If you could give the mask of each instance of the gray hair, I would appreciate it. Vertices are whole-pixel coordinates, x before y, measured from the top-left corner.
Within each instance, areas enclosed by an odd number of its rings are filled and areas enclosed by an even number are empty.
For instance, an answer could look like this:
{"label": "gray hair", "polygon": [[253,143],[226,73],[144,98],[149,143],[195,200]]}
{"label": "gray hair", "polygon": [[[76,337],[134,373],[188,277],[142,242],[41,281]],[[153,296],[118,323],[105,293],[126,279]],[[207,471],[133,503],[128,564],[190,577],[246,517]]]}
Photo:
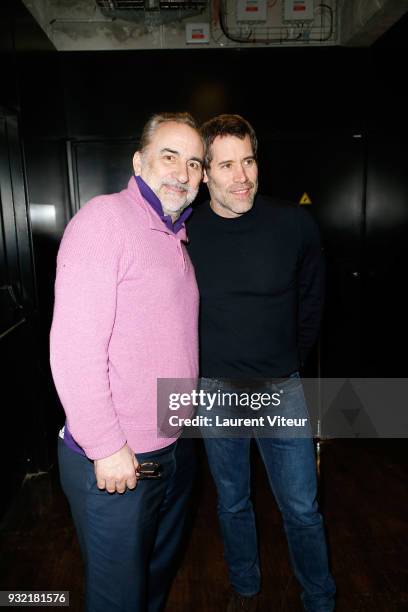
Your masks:
{"label": "gray hair", "polygon": [[167,112],[165,113],[160,113],[152,115],[145,125],[140,139],[139,150],[143,153],[144,151],[150,143],[153,136],[158,127],[163,124],[169,122],[173,122],[186,125],[198,131],[198,126],[192,115],[187,112],[175,112],[173,113]]}

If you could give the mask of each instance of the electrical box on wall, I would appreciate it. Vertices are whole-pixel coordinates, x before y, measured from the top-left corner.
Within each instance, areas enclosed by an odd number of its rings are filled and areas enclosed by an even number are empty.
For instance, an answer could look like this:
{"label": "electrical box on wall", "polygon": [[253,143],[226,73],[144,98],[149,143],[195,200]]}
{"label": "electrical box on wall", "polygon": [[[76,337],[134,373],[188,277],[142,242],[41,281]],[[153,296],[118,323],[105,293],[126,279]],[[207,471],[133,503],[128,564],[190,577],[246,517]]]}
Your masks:
{"label": "electrical box on wall", "polygon": [[236,5],[237,15],[237,22],[266,22],[267,18],[267,0],[238,0]]}
{"label": "electrical box on wall", "polygon": [[283,20],[286,22],[290,22],[313,21],[314,17],[314,0],[283,0],[283,5],[284,11]]}
{"label": "electrical box on wall", "polygon": [[209,43],[210,37],[209,27],[209,23],[201,23],[186,23],[186,44],[205,44]]}

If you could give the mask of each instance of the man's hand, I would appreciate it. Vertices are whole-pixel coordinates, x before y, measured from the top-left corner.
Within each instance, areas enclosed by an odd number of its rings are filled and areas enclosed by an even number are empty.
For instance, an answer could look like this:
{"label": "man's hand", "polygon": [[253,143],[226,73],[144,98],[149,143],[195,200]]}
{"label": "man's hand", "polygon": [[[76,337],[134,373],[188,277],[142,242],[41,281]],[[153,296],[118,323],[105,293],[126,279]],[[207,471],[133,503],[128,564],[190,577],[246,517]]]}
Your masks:
{"label": "man's hand", "polygon": [[118,492],[119,493],[124,493],[126,489],[134,489],[137,484],[136,470],[138,462],[132,450],[125,444],[119,451],[107,457],[100,459],[94,461],[94,466],[97,484],[98,488],[102,490],[105,489],[110,493]]}

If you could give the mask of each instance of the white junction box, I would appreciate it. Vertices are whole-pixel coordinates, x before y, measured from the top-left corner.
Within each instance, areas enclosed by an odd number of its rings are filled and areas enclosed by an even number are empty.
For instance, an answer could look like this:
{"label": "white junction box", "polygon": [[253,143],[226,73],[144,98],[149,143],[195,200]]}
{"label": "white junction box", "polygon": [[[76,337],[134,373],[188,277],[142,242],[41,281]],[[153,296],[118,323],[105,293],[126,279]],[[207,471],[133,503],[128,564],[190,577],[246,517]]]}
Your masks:
{"label": "white junction box", "polygon": [[314,17],[314,0],[283,0],[283,6],[284,10],[283,21],[288,22],[313,21]]}
{"label": "white junction box", "polygon": [[203,22],[201,23],[186,23],[186,44],[207,44],[210,40],[209,23]]}
{"label": "white junction box", "polygon": [[237,22],[254,22],[265,23],[267,20],[267,0],[238,0],[236,5],[237,15]]}

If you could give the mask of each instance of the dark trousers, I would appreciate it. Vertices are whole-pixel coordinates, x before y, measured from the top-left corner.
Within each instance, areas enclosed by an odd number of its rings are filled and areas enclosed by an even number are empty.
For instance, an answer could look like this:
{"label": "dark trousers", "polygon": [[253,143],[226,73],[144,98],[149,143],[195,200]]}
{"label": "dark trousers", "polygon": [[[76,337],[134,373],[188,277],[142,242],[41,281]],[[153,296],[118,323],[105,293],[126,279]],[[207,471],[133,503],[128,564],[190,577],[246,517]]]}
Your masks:
{"label": "dark trousers", "polygon": [[123,494],[110,494],[97,488],[93,462],[68,448],[60,438],[58,451],[62,487],[69,501],[84,560],[86,573],[86,612],[158,612],[163,609],[170,585],[173,577],[185,525],[189,499],[194,476],[195,461],[192,440],[181,440],[159,451],[136,454],[139,461],[147,459],[157,461],[161,464],[163,471],[162,478],[155,480],[140,480],[135,490],[128,490]]}

